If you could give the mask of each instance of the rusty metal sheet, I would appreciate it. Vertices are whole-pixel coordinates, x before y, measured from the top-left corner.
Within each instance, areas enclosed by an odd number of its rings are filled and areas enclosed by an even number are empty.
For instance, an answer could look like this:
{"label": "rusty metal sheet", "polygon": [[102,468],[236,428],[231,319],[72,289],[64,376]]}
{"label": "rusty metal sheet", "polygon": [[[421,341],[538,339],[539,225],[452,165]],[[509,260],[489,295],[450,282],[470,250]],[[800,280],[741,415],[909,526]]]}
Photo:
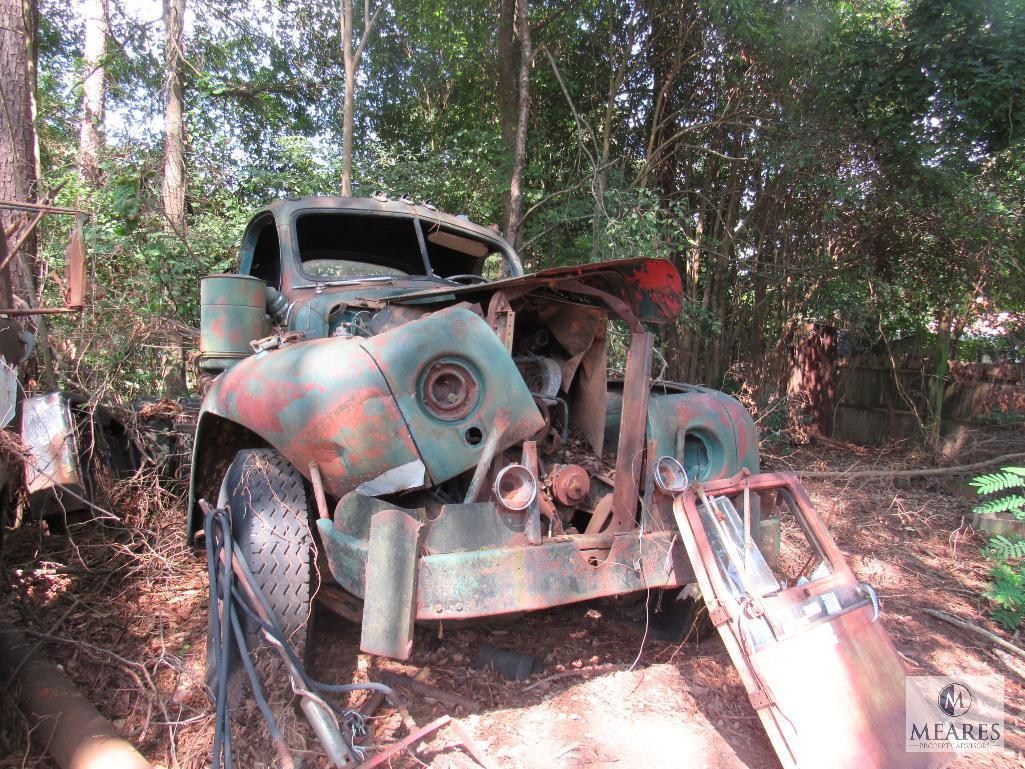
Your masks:
{"label": "rusty metal sheet", "polygon": [[371,521],[376,514],[385,510],[398,509],[416,519],[422,522],[426,521],[426,511],[422,509],[408,509],[398,507],[394,504],[361,493],[356,490],[343,496],[336,505],[333,516],[333,526],[339,531],[353,537],[365,540],[369,538],[370,534]]}
{"label": "rusty metal sheet", "polygon": [[214,414],[250,429],[278,450],[296,467],[304,471],[312,460],[317,462],[328,494],[337,497],[396,468],[421,459],[389,387],[372,357],[363,349],[358,339],[330,338],[296,344],[246,358],[219,376],[204,400],[203,414]]}
{"label": "rusty metal sheet", "polygon": [[[656,442],[656,451],[659,456],[672,456],[683,464],[691,481],[700,482],[730,477],[743,469],[758,472],[758,431],[749,414],[737,401],[724,393],[695,386],[687,386],[683,392],[652,393],[648,410],[648,435]],[[707,462],[697,466],[694,447],[707,457]]]}
{"label": "rusty metal sheet", "polygon": [[[25,480],[31,508],[36,515],[44,516],[81,509],[87,506],[72,494],[82,497],[86,496],[76,426],[72,411],[72,398],[66,393],[55,392],[25,399],[22,409],[22,438],[29,450],[29,456],[25,464]],[[73,494],[64,493],[65,488]]]}
{"label": "rusty metal sheet", "polygon": [[333,525],[335,530],[355,539],[365,540],[369,538],[372,518],[379,512],[390,509],[397,509],[426,524],[421,539],[426,553],[442,553],[485,548],[518,546],[525,544],[523,513],[504,513],[492,502],[442,505],[439,516],[428,521],[425,509],[398,508],[393,504],[352,491],[339,500],[334,512]]}
{"label": "rusty metal sheet", "polygon": [[574,421],[597,456],[601,456],[604,448],[605,428],[605,419],[608,395],[607,336],[608,323],[603,323],[598,327],[592,344],[582,358],[578,368],[576,380],[570,394],[571,412],[574,416]]}
{"label": "rusty metal sheet", "polygon": [[641,472],[650,390],[651,358],[655,337],[649,332],[631,334],[630,346],[628,350],[615,474],[616,482],[613,491],[612,516],[608,527],[608,531],[624,531],[635,527],[640,492]]}
{"label": "rusty metal sheet", "polygon": [[[736,478],[693,487],[675,498],[675,517],[704,598],[751,701],[785,769],[930,769],[950,761],[946,754],[905,752],[905,672],[895,649],[876,618],[872,607],[793,474],[779,473]],[[756,547],[745,543],[738,511],[731,500],[780,491],[794,503],[793,510],[820,562],[809,580],[788,586],[778,581]]]}
{"label": "rusty metal sheet", "polygon": [[385,510],[374,515],[371,523],[366,570],[366,580],[360,649],[365,652],[400,659],[407,659],[412,647],[417,587],[417,571],[422,523],[400,510]]}
{"label": "rusty metal sheet", "polygon": [[[499,452],[536,433],[544,426],[544,422],[522,378],[504,346],[484,320],[466,308],[452,307],[409,323],[399,329],[360,342],[363,349],[372,357],[386,381],[431,478],[437,483],[476,466],[488,436],[494,428],[497,413],[504,408],[510,415],[510,422],[496,446]],[[449,415],[432,406],[427,389],[440,382],[444,386],[444,397],[456,397],[456,407]],[[459,391],[448,373],[456,367],[466,385]],[[448,379],[431,379],[439,367]]]}
{"label": "rusty metal sheet", "polygon": [[[417,620],[454,620],[516,613],[648,589],[678,587],[693,581],[693,573],[679,537],[672,530],[641,534],[555,537],[538,546],[499,547],[420,556],[417,584]],[[367,541],[354,538],[334,528],[328,520],[317,521],[325,554],[333,576],[345,590],[357,596],[363,596],[368,551]]]}
{"label": "rusty metal sheet", "polygon": [[524,529],[524,517],[522,513],[502,513],[492,502],[475,502],[477,503],[443,505],[439,516],[428,523],[424,536],[424,550],[429,553],[440,553],[517,546],[525,544]]}
{"label": "rusty metal sheet", "polygon": [[17,404],[18,377],[16,368],[8,364],[6,360],[0,357],[0,427],[4,427],[12,421],[15,415]]}
{"label": "rusty metal sheet", "polygon": [[645,322],[660,323],[677,320],[682,306],[682,284],[678,269],[668,260],[650,258],[635,258],[575,266],[554,268],[522,277],[515,277],[486,284],[461,287],[448,287],[403,294],[385,300],[396,304],[434,300],[445,301],[454,296],[486,296],[497,290],[520,293],[546,288],[573,293],[572,283],[589,286],[611,295],[630,306],[638,319]]}
{"label": "rusty metal sheet", "polygon": [[322,545],[321,553],[326,557],[331,575],[344,590],[358,597],[363,597],[365,587],[367,558],[368,554],[367,539],[353,536],[334,527],[331,521],[326,519],[318,519],[316,523]]}
{"label": "rusty metal sheet", "polygon": [[512,309],[507,294],[502,291],[496,291],[488,304],[487,323],[502,342],[507,352],[512,353],[514,328],[515,324],[515,313]]}
{"label": "rusty metal sheet", "polygon": [[66,250],[66,270],[65,275],[67,283],[64,305],[70,309],[81,309],[84,305],[86,289],[86,256],[84,244],[83,230],[85,215],[80,213],[75,219],[75,223]]}
{"label": "rusty metal sheet", "polygon": [[652,588],[675,587],[692,580],[691,572],[678,538],[671,531],[650,534],[546,539],[543,545],[473,551],[426,556],[422,559],[417,599],[417,618],[446,620],[497,615],[533,610]]}
{"label": "rusty metal sheet", "polygon": [[[535,491],[528,507],[524,510],[525,516],[524,534],[529,545],[540,545],[542,540],[541,533],[540,510],[539,494]],[[539,471],[536,441],[523,441],[521,463],[532,475],[536,481],[539,477]]]}

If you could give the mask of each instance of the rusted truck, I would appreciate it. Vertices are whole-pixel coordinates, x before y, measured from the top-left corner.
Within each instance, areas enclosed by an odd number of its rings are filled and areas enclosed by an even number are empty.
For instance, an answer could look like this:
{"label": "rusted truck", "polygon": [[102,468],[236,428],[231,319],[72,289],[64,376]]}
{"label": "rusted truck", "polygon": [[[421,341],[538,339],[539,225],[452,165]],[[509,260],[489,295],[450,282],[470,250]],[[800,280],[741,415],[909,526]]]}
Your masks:
{"label": "rusted truck", "polygon": [[944,763],[945,753],[911,752],[904,719],[933,717],[921,695],[905,692],[903,666],[880,622],[878,597],[850,570],[794,474],[759,472],[757,429],[745,408],[722,392],[664,381],[653,373],[654,325],[674,321],[681,311],[681,276],[667,260],[638,258],[526,273],[515,250],[492,230],[423,205],[380,197],[369,199],[317,197],[278,201],[257,213],[244,232],[238,272],[202,281],[201,365],[209,386],[200,412],[192,462],[189,533],[199,535],[206,503],[230,514],[232,537],[293,644],[303,647],[313,593],[328,584],[361,610],[363,651],[405,660],[410,655],[415,623],[446,623],[509,615],[598,598],[659,596],[673,606],[700,594],[783,765],[846,769],[923,769]]}
{"label": "rusted truck", "polygon": [[657,380],[652,375],[654,335],[648,327],[677,319],[681,300],[680,275],[669,261],[643,258],[552,269],[526,276],[517,252],[493,230],[419,204],[379,198],[317,197],[277,201],[255,214],[243,235],[238,272],[206,278],[202,284],[201,366],[211,382],[197,424],[190,498],[190,535],[202,530],[199,499],[231,508],[235,534],[294,640],[301,645],[320,561],[340,588],[362,602],[362,649],[400,659],[409,656],[414,623],[499,616],[640,591],[677,590],[695,579],[673,522],[672,497],[689,479],[706,481],[758,470],[757,433],[751,417],[735,399],[715,390]]}

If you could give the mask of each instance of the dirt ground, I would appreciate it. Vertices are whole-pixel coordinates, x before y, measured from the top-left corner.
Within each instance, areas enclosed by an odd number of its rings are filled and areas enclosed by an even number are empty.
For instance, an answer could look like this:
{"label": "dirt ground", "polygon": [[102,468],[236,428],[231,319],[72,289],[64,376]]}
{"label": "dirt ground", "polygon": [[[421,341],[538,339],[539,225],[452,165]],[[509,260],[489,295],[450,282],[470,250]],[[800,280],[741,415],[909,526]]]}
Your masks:
{"label": "dirt ground", "polygon": [[[464,709],[407,694],[412,715],[420,725],[446,713],[458,718],[499,767],[708,767],[766,769],[780,766],[718,637],[677,646],[646,635],[643,616],[631,618],[610,603],[596,602],[541,612],[512,621],[459,628],[418,628],[412,660],[403,664],[358,654],[358,627],[321,611],[309,670],[320,680],[339,684],[376,678],[384,670],[419,675],[432,685],[474,701]],[[72,526],[70,537],[32,526],[5,532],[0,620],[31,630],[51,657],[156,766],[194,769],[210,765],[213,710],[203,683],[207,602],[205,561],[184,546],[179,499],[165,499],[154,507],[141,487],[115,504],[130,526],[100,520]],[[804,484],[858,577],[876,587],[882,602],[882,621],[912,674],[997,673],[1006,677],[1007,751],[959,758],[956,767],[1025,767],[1025,662],[994,649],[986,640],[931,618],[922,609],[935,607],[1004,635],[987,617],[980,597],[988,567],[978,552],[983,539],[967,526],[972,498],[965,478],[944,477],[897,485],[890,479],[809,481]],[[29,743],[25,722],[0,682],[0,768],[51,766]],[[766,464],[808,471],[899,464],[903,456],[815,447]],[[253,769],[276,765],[256,706],[247,698],[235,712],[236,768]],[[272,686],[269,693],[299,767],[329,766],[283,686]],[[471,666],[481,643],[542,658],[546,670],[523,684]],[[418,749],[418,757],[401,753],[392,766],[473,767],[454,732],[446,727]],[[371,722],[379,743],[403,734],[397,713],[385,708]]]}

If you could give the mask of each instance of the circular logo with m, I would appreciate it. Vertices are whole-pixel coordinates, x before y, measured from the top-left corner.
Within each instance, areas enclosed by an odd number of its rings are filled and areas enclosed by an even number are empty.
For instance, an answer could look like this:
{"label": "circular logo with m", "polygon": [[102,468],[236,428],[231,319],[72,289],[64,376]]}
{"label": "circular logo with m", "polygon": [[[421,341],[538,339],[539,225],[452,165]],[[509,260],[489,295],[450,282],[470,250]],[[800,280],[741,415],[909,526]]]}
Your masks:
{"label": "circular logo with m", "polygon": [[938,700],[938,707],[947,716],[953,718],[962,716],[970,710],[974,701],[972,693],[964,684],[953,682],[943,687],[939,693]]}

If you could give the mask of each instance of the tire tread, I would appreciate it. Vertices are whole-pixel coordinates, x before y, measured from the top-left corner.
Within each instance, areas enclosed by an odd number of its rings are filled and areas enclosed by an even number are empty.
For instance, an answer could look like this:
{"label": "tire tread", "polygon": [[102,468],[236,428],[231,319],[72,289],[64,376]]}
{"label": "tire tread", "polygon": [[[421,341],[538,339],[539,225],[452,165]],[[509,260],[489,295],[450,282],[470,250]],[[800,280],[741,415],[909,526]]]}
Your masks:
{"label": "tire tread", "polygon": [[[283,629],[302,658],[311,601],[311,564],[315,561],[314,544],[308,518],[308,505],[304,479],[286,459],[273,449],[248,449],[239,452],[228,471],[225,480],[235,536],[259,585],[277,615]],[[261,639],[253,627],[247,631],[251,648]]]}

